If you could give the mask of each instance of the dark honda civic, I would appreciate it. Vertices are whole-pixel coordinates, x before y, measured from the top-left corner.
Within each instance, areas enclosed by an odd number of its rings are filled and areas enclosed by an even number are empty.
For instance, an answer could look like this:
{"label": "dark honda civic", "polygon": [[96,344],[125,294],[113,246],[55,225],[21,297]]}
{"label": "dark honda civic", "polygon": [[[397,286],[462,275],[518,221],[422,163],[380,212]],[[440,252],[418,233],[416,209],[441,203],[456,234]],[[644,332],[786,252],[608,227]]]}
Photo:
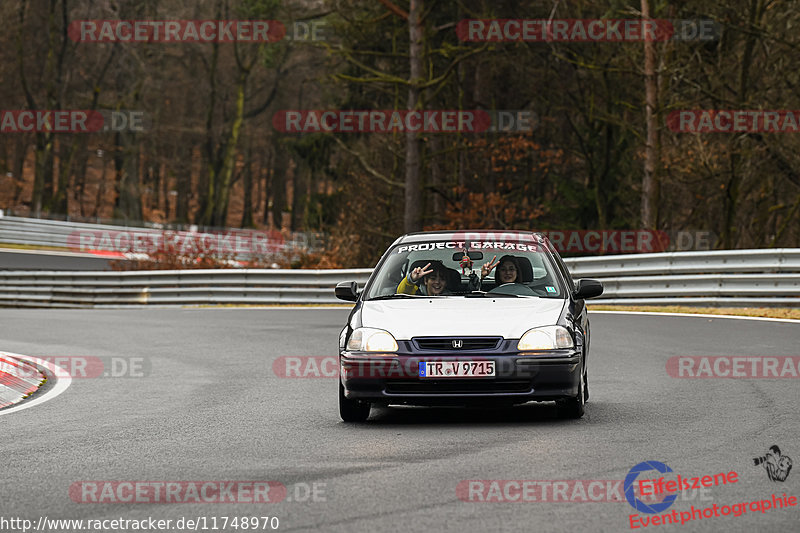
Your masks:
{"label": "dark honda civic", "polygon": [[589,279],[573,281],[565,265],[547,238],[536,232],[473,230],[412,233],[398,238],[380,260],[361,293],[355,281],[337,284],[336,297],[356,303],[339,338],[340,381],[339,404],[341,419],[350,422],[366,421],[372,405],[438,405],[507,406],[534,401],[555,401],[560,417],[581,418],[588,396],[587,363],[590,341],[589,321],[584,300],[602,294],[602,283]]}

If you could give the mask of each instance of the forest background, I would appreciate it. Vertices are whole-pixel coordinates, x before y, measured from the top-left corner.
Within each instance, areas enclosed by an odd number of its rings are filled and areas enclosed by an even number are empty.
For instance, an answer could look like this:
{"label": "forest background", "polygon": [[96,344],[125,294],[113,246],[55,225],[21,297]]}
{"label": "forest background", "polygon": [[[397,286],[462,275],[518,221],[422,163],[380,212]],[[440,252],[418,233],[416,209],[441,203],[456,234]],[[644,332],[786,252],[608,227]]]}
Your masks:
{"label": "forest background", "polygon": [[[304,258],[303,266],[371,267],[389,243],[404,232],[438,228],[555,229],[641,229],[713,232],[717,248],[800,247],[800,133],[691,133],[671,131],[666,118],[677,109],[800,110],[800,13],[794,2],[762,0],[682,1],[324,0],[279,2],[272,0],[5,0],[0,7],[0,109],[58,109],[142,112],[146,119],[142,131],[83,133],[24,132],[0,134],[0,208],[12,214],[77,220],[268,229],[326,235],[324,250]],[[533,131],[477,133],[281,133],[272,122],[278,111],[310,109],[526,110],[536,117]],[[473,42],[460,40],[456,27],[463,19],[635,19],[713,20],[720,32],[712,39],[639,42]],[[67,31],[72,21],[85,19],[160,20],[279,20],[287,28],[287,37],[275,43],[102,43],[73,41]]]}

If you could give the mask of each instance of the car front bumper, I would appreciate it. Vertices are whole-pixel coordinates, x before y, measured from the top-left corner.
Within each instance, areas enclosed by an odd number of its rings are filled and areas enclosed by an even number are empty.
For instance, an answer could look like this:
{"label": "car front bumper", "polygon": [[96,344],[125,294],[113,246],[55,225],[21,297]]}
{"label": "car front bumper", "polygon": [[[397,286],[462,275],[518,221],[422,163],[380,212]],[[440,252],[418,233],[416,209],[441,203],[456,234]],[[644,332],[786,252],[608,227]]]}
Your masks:
{"label": "car front bumper", "polygon": [[[580,353],[574,350],[557,350],[547,353],[485,354],[443,353],[420,355],[377,356],[373,354],[346,352],[340,353],[340,378],[347,398],[367,401],[378,404],[404,404],[419,405],[513,403],[523,403],[531,401],[547,401],[576,396],[578,392],[582,365]],[[418,374],[418,363],[425,361],[495,361],[495,377],[421,378]]]}

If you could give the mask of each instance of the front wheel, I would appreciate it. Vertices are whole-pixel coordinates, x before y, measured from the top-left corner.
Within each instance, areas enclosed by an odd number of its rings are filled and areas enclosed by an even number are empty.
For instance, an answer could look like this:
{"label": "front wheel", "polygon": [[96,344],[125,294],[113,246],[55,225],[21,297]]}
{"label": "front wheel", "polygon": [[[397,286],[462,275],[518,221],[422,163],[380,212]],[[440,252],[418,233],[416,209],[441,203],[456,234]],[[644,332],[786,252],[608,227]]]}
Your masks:
{"label": "front wheel", "polygon": [[584,409],[586,397],[585,393],[586,389],[586,376],[585,371],[581,373],[581,377],[579,383],[579,388],[576,396],[574,397],[558,400],[556,402],[557,411],[560,418],[571,419],[580,419],[584,414],[586,409]]}
{"label": "front wheel", "polygon": [[341,419],[346,422],[362,422],[366,421],[369,415],[371,406],[370,403],[357,400],[347,399],[344,394],[344,386],[339,382],[339,410]]}

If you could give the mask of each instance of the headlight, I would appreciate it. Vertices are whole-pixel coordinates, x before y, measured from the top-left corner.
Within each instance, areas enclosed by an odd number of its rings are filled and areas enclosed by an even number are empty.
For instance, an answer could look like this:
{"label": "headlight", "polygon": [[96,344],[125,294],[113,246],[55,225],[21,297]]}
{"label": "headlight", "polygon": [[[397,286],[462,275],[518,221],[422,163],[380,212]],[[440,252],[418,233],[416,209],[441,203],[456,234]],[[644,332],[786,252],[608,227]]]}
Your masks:
{"label": "headlight", "polygon": [[399,349],[397,343],[393,336],[387,331],[373,328],[358,328],[353,332],[347,345],[348,350],[375,352],[395,352]]}
{"label": "headlight", "polygon": [[574,346],[572,338],[568,330],[561,326],[547,326],[529,330],[522,336],[518,343],[518,351],[548,350],[566,348],[571,348]]}

